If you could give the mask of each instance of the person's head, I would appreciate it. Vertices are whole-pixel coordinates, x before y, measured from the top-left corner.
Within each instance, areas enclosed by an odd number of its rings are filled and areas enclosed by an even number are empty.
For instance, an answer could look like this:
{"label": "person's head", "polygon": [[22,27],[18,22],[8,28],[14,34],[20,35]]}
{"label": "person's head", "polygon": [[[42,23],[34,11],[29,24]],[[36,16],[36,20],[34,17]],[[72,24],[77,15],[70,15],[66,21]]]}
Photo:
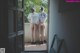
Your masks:
{"label": "person's head", "polygon": [[44,11],[44,7],[41,7],[40,10],[41,12]]}
{"label": "person's head", "polygon": [[31,11],[32,13],[35,12],[36,9],[35,8],[31,8]]}

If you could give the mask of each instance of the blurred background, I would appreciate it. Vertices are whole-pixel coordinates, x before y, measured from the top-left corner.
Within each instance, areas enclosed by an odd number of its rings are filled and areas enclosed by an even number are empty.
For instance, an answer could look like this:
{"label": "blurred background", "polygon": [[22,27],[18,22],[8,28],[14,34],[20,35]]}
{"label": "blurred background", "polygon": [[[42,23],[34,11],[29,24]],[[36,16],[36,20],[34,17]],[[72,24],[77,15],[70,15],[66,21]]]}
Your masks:
{"label": "blurred background", "polygon": [[24,13],[25,19],[25,23],[28,23],[29,22],[27,18],[27,17],[30,12],[30,8],[35,6],[36,8],[36,12],[38,13],[40,9],[41,5],[42,6],[45,8],[45,12],[48,13],[48,0],[24,0]]}
{"label": "blurred background", "polygon": [[[24,47],[26,51],[39,50],[47,50],[47,44],[46,43],[38,45],[31,45],[31,40],[32,36],[31,33],[30,24],[27,18],[29,13],[30,13],[30,11],[31,7],[35,7],[36,8],[36,12],[39,13],[41,11],[39,11],[41,6],[43,6],[45,9],[45,11],[48,15],[48,0],[24,0],[24,16],[25,20],[24,27],[25,32],[24,36],[24,40],[25,46]],[[44,38],[47,42],[47,27],[48,23],[47,25],[48,21],[49,20],[46,20],[45,25],[45,31],[44,35],[45,34]],[[47,17],[48,19],[48,16]]]}

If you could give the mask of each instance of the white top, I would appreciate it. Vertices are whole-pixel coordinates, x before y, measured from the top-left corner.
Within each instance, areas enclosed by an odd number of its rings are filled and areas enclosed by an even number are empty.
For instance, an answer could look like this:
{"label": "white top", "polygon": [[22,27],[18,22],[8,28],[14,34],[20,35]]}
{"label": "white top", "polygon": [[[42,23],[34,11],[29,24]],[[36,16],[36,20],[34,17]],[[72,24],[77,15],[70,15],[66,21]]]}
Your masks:
{"label": "white top", "polygon": [[31,13],[28,15],[28,19],[30,23],[38,24],[39,22],[39,14],[35,12],[36,13]]}
{"label": "white top", "polygon": [[45,12],[41,12],[40,14],[39,12],[39,20],[44,23],[45,22],[47,18],[47,14]]}

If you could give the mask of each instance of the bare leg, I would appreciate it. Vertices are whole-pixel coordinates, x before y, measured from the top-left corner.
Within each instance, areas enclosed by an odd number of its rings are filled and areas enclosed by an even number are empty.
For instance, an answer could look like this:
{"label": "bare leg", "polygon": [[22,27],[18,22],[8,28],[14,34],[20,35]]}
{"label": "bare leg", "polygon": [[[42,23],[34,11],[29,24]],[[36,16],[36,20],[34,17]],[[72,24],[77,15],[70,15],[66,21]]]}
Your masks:
{"label": "bare leg", "polygon": [[39,41],[39,25],[37,23],[36,28],[36,33],[37,41]]}
{"label": "bare leg", "polygon": [[39,41],[41,41],[41,27],[39,23]]}
{"label": "bare leg", "polygon": [[34,37],[33,35],[34,33],[34,28],[32,24],[31,32],[32,30],[32,43],[34,40],[33,36]]}
{"label": "bare leg", "polygon": [[35,39],[34,34],[35,36],[34,31],[34,24],[32,24],[32,30],[31,28],[32,32],[32,42],[35,42]]}
{"label": "bare leg", "polygon": [[45,26],[43,25],[41,25],[41,41],[44,41],[44,30]]}
{"label": "bare leg", "polygon": [[36,25],[34,23],[34,38],[36,42]]}
{"label": "bare leg", "polygon": [[39,37],[38,33],[39,35],[38,30],[38,26],[39,25],[35,24],[34,31],[35,35],[34,33],[35,37],[35,41],[37,42],[39,38],[38,35]]}

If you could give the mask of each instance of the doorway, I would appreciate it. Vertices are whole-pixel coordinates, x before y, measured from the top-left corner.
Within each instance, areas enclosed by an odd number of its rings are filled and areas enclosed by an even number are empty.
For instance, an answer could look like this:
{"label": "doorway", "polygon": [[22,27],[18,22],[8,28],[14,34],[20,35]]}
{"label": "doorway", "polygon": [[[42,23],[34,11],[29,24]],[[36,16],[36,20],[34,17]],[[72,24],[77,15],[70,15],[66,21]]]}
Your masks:
{"label": "doorway", "polygon": [[[48,37],[47,32],[48,30],[47,29],[48,29],[48,0],[24,0],[24,51],[42,51],[42,50],[47,50],[47,45],[48,45],[48,42],[47,42],[48,38],[47,37]],[[44,36],[43,36],[44,38],[43,39],[44,39],[43,43],[40,43],[40,41],[37,42],[35,41],[35,43],[34,44],[32,44],[32,29],[31,29],[31,24],[30,24],[29,18],[28,18],[30,13],[31,13],[31,10],[30,10],[31,8],[35,8],[36,11],[35,11],[39,15],[41,13],[40,10],[42,6],[44,8],[44,11],[46,13],[46,18],[44,23]],[[41,34],[38,34],[39,38],[35,36],[35,38],[36,40],[40,40],[42,35]],[[38,27],[38,29],[41,27]],[[40,31],[39,29],[38,31]],[[36,31],[37,32],[37,31]],[[40,39],[39,38],[40,38]]]}

